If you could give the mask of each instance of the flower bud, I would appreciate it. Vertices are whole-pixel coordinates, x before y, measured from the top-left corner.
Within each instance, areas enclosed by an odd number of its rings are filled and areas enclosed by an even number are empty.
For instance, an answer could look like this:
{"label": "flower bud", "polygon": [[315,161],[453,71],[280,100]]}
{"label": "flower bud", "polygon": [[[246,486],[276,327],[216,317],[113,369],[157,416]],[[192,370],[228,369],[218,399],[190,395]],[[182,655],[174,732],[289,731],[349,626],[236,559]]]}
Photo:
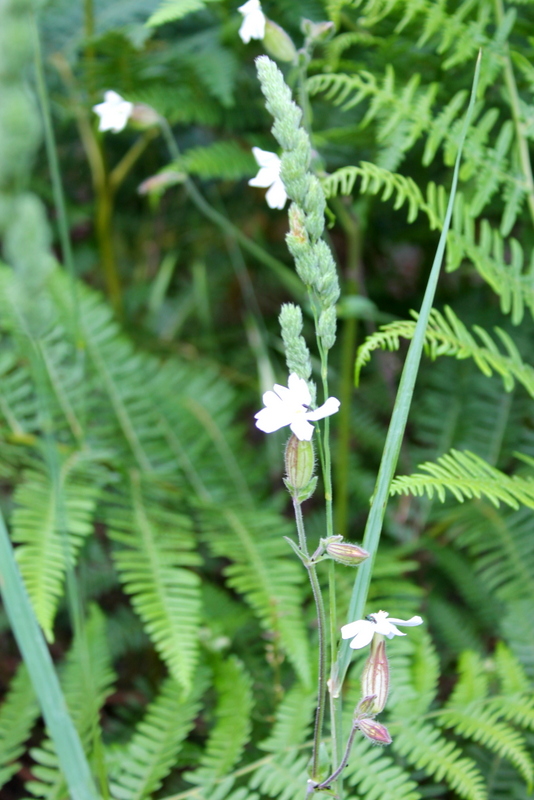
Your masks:
{"label": "flower bud", "polygon": [[136,123],[141,128],[149,128],[160,124],[160,115],[150,106],[143,103],[134,103],[129,119]]}
{"label": "flower bud", "polygon": [[374,699],[371,705],[365,709],[366,713],[373,714],[380,713],[385,707],[389,690],[389,667],[386,654],[384,638],[379,634],[375,634],[371,644],[371,651],[363,670],[361,679],[362,689],[362,696],[365,700],[374,695]]}
{"label": "flower bud", "polygon": [[313,42],[325,41],[332,36],[335,31],[335,27],[334,23],[329,21],[315,22],[305,18],[301,22],[301,30],[305,36],[309,38]]}
{"label": "flower bud", "polygon": [[386,727],[380,723],[373,719],[364,718],[357,721],[357,726],[364,736],[374,743],[382,745],[386,745],[391,744],[392,739]]}
{"label": "flower bud", "polygon": [[292,493],[300,494],[301,489],[305,491],[312,481],[315,467],[315,455],[312,441],[299,440],[293,433],[287,443],[285,453],[286,485]]}
{"label": "flower bud", "polygon": [[266,19],[263,41],[263,45],[268,53],[274,58],[279,61],[290,62],[294,62],[297,55],[297,52],[294,43],[284,29],[269,19]]}
{"label": "flower bud", "polygon": [[350,543],[341,541],[342,537],[332,537],[326,541],[326,554],[331,558],[337,562],[349,566],[357,566],[369,557],[369,553],[357,545]]}

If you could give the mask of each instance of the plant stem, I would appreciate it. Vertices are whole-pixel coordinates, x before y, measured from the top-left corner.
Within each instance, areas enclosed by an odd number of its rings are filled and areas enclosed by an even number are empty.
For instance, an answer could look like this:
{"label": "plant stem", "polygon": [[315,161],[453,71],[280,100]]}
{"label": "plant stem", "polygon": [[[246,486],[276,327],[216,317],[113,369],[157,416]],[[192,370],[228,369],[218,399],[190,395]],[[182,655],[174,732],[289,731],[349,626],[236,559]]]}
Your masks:
{"label": "plant stem", "polygon": [[[316,605],[319,649],[318,660],[318,695],[314,731],[312,758],[312,776],[317,776],[319,768],[320,747],[326,699],[326,621],[323,598],[315,566],[308,562],[306,565]],[[294,496],[293,502],[300,549],[308,556],[307,544],[301,505]]]}
{"label": "plant stem", "polygon": [[[507,41],[504,45],[505,52],[504,63],[504,74],[514,125],[518,148],[521,167],[527,186],[527,200],[531,218],[534,225],[534,180],[528,142],[524,134],[521,118],[520,100],[509,51],[509,46]],[[502,0],[494,0],[496,20],[499,26],[504,22],[504,8]]]}
{"label": "plant stem", "polygon": [[357,724],[353,723],[343,757],[337,769],[325,780],[316,786],[314,790],[319,790],[328,788],[330,784],[340,776],[348,761],[348,760],[357,728]]}

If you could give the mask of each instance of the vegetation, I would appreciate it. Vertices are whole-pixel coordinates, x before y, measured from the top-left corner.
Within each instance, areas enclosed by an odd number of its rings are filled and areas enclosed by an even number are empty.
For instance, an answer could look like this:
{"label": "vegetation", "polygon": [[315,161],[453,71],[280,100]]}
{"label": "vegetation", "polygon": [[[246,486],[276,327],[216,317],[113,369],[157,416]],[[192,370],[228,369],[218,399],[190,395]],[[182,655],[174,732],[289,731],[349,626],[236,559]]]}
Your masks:
{"label": "vegetation", "polygon": [[[524,0],[273,0],[262,5],[268,19],[264,39],[241,40],[242,13],[229,0],[5,1],[0,4],[0,294],[0,547],[1,635],[0,780],[2,798],[40,797],[49,800],[292,800],[306,795],[385,800],[461,797],[465,800],[524,800],[534,786],[534,549],[531,544],[534,497],[534,367],[532,363],[534,246],[532,4]],[[285,430],[265,435],[253,425],[264,392],[290,374],[316,381],[318,407],[331,394],[341,400],[340,412],[316,425],[319,484],[283,487]],[[360,679],[369,650],[350,651],[340,626],[383,609],[400,618],[422,615],[424,624],[387,643],[391,689],[380,717],[393,743],[378,748],[356,728],[346,767],[336,773],[361,700]],[[246,184],[259,171],[251,149],[278,150],[291,213],[266,206],[264,189]],[[93,109],[110,89],[132,104],[124,130],[102,132]],[[341,535],[372,554],[357,570],[322,557]],[[341,689],[318,728],[316,706],[327,676]],[[334,671],[317,661],[321,643]]]}

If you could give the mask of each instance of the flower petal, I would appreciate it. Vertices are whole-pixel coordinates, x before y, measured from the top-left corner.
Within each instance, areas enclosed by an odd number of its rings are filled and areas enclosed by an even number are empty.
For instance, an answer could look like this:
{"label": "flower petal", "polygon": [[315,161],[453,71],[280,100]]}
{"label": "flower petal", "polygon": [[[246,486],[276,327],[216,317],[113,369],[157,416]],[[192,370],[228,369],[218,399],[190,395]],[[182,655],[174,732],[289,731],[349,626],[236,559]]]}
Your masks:
{"label": "flower petal", "polygon": [[352,638],[370,626],[372,627],[373,623],[369,622],[369,620],[361,619],[347,624],[341,627],[341,634],[343,639]]}
{"label": "flower petal", "polygon": [[311,402],[311,394],[307,383],[304,379],[299,377],[296,373],[291,373],[288,380],[288,388],[292,395],[294,402],[303,406],[308,406]]}
{"label": "flower petal", "polygon": [[419,616],[415,615],[407,621],[395,618],[389,618],[389,622],[399,624],[405,626],[417,626],[423,623],[423,619]]}
{"label": "flower petal", "polygon": [[256,161],[258,166],[276,170],[278,176],[280,170],[281,160],[277,154],[270,151],[266,151],[258,147],[252,147],[252,152]]}
{"label": "flower petal", "polygon": [[287,194],[282,180],[278,178],[272,184],[272,185],[266,194],[266,201],[269,207],[273,209],[284,209],[287,199]]}
{"label": "flower petal", "polygon": [[245,16],[239,30],[239,34],[243,42],[247,43],[252,39],[264,39],[266,19],[262,11],[259,0],[247,0],[249,1],[237,9]]}
{"label": "flower petal", "polygon": [[277,180],[277,176],[273,174],[272,169],[268,167],[261,167],[256,176],[248,181],[248,185],[255,187],[262,188],[267,188],[272,186]]}
{"label": "flower petal", "polygon": [[308,420],[318,420],[334,414],[339,410],[340,402],[336,397],[329,397],[323,405],[313,411],[307,413],[306,416]]}
{"label": "flower petal", "polygon": [[291,418],[288,418],[287,413],[284,415],[284,409],[275,409],[268,407],[261,410],[255,414],[256,426],[265,433],[270,433],[288,425],[291,421]]}
{"label": "flower petal", "polygon": [[368,628],[361,630],[352,640],[349,645],[351,649],[360,649],[364,647],[370,643],[375,633],[374,627],[371,623]]}
{"label": "flower petal", "polygon": [[314,428],[305,418],[303,414],[301,416],[293,420],[290,425],[290,429],[299,440],[304,441],[311,441],[313,434]]}

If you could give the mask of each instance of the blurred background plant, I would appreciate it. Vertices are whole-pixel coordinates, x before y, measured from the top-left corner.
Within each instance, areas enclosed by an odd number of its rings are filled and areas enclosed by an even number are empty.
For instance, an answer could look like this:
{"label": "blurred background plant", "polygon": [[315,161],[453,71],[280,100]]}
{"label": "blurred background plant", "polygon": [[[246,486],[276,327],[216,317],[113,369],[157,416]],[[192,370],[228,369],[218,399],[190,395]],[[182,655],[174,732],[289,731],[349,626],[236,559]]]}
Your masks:
{"label": "blurred background plant", "polygon": [[[0,58],[0,218],[5,262],[0,271],[0,380],[1,502],[32,603],[60,671],[63,691],[102,796],[124,800],[154,797],[249,800],[300,797],[308,759],[314,683],[313,610],[309,590],[282,536],[292,532],[281,482],[283,438],[265,443],[251,424],[263,389],[286,374],[277,320],[281,302],[304,298],[285,246],[286,214],[266,207],[263,190],[246,186],[258,170],[250,148],[276,149],[253,63],[266,50],[278,61],[302,108],[316,153],[314,167],[329,196],[330,240],[339,260],[341,337],[332,355],[330,389],[343,403],[334,427],[336,533],[360,541],[407,341],[413,333],[409,310],[419,307],[442,221],[477,51],[483,49],[479,99],[464,151],[461,185],[436,307],[418,383],[397,479],[371,587],[370,610],[386,608],[400,618],[421,612],[429,623],[391,650],[392,691],[386,720],[394,742],[386,751],[357,741],[346,774],[347,791],[370,800],[456,796],[473,800],[527,797],[533,781],[534,571],[532,528],[534,436],[532,351],[534,186],[531,165],[533,71],[530,4],[485,0],[439,2],[408,0],[273,0],[262,7],[273,24],[265,41],[241,42],[239,4],[215,0],[162,0],[7,2],[0,4]],[[69,796],[7,621],[1,617],[0,763],[3,798]],[[109,89],[156,110],[173,130],[131,122],[121,133],[100,133],[93,108]],[[55,181],[47,105],[51,113],[65,196],[64,219]],[[338,571],[339,623],[345,623],[353,576]],[[347,680],[345,708],[350,716],[359,698],[358,659]],[[354,389],[355,348],[369,337],[360,357],[379,349]],[[324,536],[324,516],[312,500],[306,510],[309,535]],[[26,84],[40,99],[41,123]],[[49,146],[36,151],[43,126]],[[49,258],[49,237],[62,268]]]}

